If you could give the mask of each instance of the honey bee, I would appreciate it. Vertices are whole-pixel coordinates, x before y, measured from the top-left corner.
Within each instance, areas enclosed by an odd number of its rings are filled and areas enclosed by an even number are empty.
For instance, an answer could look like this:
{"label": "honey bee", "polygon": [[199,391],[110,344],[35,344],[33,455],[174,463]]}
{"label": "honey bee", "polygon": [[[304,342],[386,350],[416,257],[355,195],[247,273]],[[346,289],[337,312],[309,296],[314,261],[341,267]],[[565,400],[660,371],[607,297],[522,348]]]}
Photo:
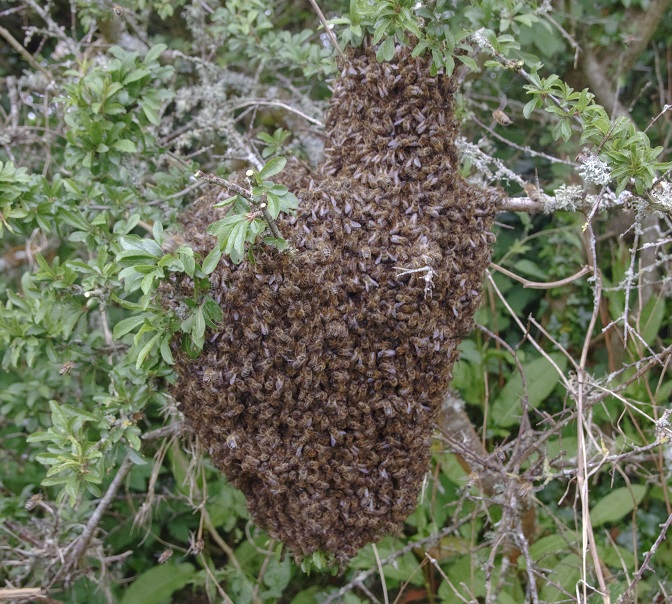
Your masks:
{"label": "honey bee", "polygon": [[492,115],[493,119],[499,124],[506,127],[512,125],[513,121],[500,109],[498,109],[494,111],[493,110]]}
{"label": "honey bee", "polygon": [[216,369],[208,367],[203,372],[202,380],[204,384],[215,383],[219,382],[219,377],[218,373],[219,373]]}
{"label": "honey bee", "polygon": [[43,500],[43,496],[41,493],[37,493],[30,498],[25,504],[25,508],[27,511],[31,511]]}
{"label": "honey bee", "polygon": [[164,564],[166,562],[171,558],[173,554],[173,550],[171,549],[165,549],[161,554],[158,559],[158,563],[160,564]]}
{"label": "honey bee", "polygon": [[542,197],[539,189],[535,186],[529,183],[525,183],[523,187],[529,198],[533,201],[538,202],[542,202]]}
{"label": "honey bee", "polygon": [[192,533],[190,536],[190,546],[188,552],[189,553],[195,556],[199,555],[202,551],[205,543],[203,539],[196,539],[196,536]]}
{"label": "honey bee", "polygon": [[524,498],[528,496],[532,491],[533,489],[533,485],[527,481],[523,481],[518,487],[518,492],[520,497]]}
{"label": "honey bee", "polygon": [[76,363],[72,361],[67,361],[60,366],[58,373],[62,376],[64,375],[68,375],[74,367],[75,367]]}

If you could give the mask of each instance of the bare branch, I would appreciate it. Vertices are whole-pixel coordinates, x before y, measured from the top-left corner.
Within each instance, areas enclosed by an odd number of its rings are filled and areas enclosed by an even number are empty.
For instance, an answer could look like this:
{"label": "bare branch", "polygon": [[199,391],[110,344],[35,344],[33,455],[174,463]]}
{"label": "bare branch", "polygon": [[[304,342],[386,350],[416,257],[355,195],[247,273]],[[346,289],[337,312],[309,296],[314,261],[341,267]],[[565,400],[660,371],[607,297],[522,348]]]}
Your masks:
{"label": "bare branch", "polygon": [[14,38],[8,30],[1,26],[0,27],[0,35],[34,68],[42,73],[47,79],[50,83],[53,79],[52,74],[45,68]]}

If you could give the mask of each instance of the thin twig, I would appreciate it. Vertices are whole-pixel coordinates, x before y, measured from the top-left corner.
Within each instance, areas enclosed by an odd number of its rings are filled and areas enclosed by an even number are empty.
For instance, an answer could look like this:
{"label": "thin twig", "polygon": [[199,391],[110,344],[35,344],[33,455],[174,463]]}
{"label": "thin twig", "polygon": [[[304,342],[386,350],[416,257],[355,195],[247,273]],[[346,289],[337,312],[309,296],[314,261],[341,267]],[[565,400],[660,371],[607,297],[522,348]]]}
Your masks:
{"label": "thin twig", "polygon": [[389,604],[389,600],[383,568],[377,547],[375,543],[372,543],[372,547],[381,581],[381,586],[383,591],[383,595],[385,604]]}
{"label": "thin twig", "polygon": [[538,282],[530,281],[496,264],[491,262],[490,266],[499,272],[521,283],[525,288],[538,289],[550,289],[564,286],[584,276],[593,272],[593,267],[583,267],[580,271],[573,275],[557,281],[549,282]]}
{"label": "thin twig", "polygon": [[225,604],[234,604],[233,602],[223,589],[212,572],[207,561],[203,555],[204,554],[200,554],[201,561],[204,569],[211,580],[212,580],[216,587]]}
{"label": "thin twig", "polygon": [[229,190],[242,197],[255,206],[257,203],[253,200],[251,191],[244,188],[237,184],[212,174],[207,174],[200,171],[198,171],[193,175],[197,178],[220,186]]}
{"label": "thin twig", "polygon": [[552,364],[558,373],[561,380],[565,388],[569,389],[569,383],[563,373],[559,368],[557,364],[530,334],[511,307],[506,298],[496,284],[491,274],[487,274],[487,280],[494,289],[503,305],[505,306],[511,317],[518,326],[523,334],[537,351]]}
{"label": "thin twig", "polygon": [[49,33],[53,35],[64,42],[69,50],[77,57],[79,58],[79,48],[76,42],[65,32],[64,28],[56,23],[49,13],[50,8],[47,4],[46,9],[39,3],[34,0],[25,0],[25,3],[29,4],[33,10],[39,14],[39,15],[47,25]]}
{"label": "thin twig", "polygon": [[3,27],[0,26],[0,35],[35,69],[39,70],[46,77],[49,82],[53,81],[53,74],[50,72],[36,61],[34,57],[12,36],[10,32]]}
{"label": "thin twig", "polygon": [[327,21],[319,6],[315,0],[308,0],[314,9],[321,23],[325,29],[325,31],[341,59],[345,61],[345,57],[332,30]]}
{"label": "thin twig", "polygon": [[661,527],[661,532],[656,540],[650,549],[646,554],[641,567],[634,576],[632,581],[624,593],[619,598],[616,604],[622,604],[628,601],[631,592],[642,578],[645,571],[649,569],[650,562],[662,542],[666,537],[667,532],[672,524],[672,515],[670,515],[666,521]]}
{"label": "thin twig", "polygon": [[204,524],[206,529],[214,541],[227,556],[229,560],[238,571],[242,572],[242,568],[232,548],[223,540],[214,526],[206,508],[203,508],[204,520]]}
{"label": "thin twig", "polygon": [[176,422],[149,432],[144,433],[140,438],[145,441],[150,441],[169,436],[179,433],[183,428],[182,422]]}
{"label": "thin twig", "polygon": [[435,558],[433,558],[430,554],[426,552],[425,556],[436,569],[453,591],[456,597],[458,597],[460,601],[466,604],[475,604],[475,601],[473,599],[471,602],[467,600],[461,595],[440,566]]}
{"label": "thin twig", "polygon": [[274,553],[269,553],[265,555],[264,560],[260,568],[252,593],[252,599],[254,600],[258,599],[259,590],[263,580],[268,565],[273,557]]}
{"label": "thin twig", "polygon": [[117,470],[116,474],[103,497],[102,497],[93,513],[89,519],[83,531],[71,544],[71,548],[67,553],[63,564],[56,575],[52,580],[52,585],[60,575],[66,575],[74,569],[86,550],[92,537],[100,522],[104,514],[114,499],[126,476],[133,466],[133,461],[127,455]]}
{"label": "thin twig", "polygon": [[568,42],[575,52],[574,55],[574,68],[576,68],[578,61],[579,54],[581,51],[580,45],[578,43],[549,13],[545,13],[543,16],[555,27]]}
{"label": "thin twig", "polygon": [[31,600],[35,599],[39,597],[41,598],[44,594],[41,588],[4,588],[0,590],[0,602],[5,601],[13,601],[22,600],[28,598]]}
{"label": "thin twig", "polygon": [[[599,313],[599,306],[601,295],[601,281],[599,272],[596,267],[594,274],[595,283],[594,298],[594,307],[584,341],[581,353],[577,378],[578,383],[575,391],[569,390],[575,400],[578,421],[577,442],[577,483],[581,509],[582,542],[581,557],[581,576],[582,590],[584,601],[588,601],[587,551],[592,556],[593,567],[601,592],[607,603],[609,593],[603,573],[594,533],[590,516],[589,495],[586,436],[589,431],[586,425],[584,392],[589,380],[586,367],[591,338]],[[589,244],[587,248],[589,261],[597,267],[597,260],[594,245],[595,239],[589,222],[587,226],[589,233]]]}
{"label": "thin twig", "polygon": [[515,143],[500,135],[491,128],[483,123],[472,113],[470,119],[477,123],[480,127],[489,132],[490,135],[507,145],[533,157],[539,157],[547,160],[552,163],[558,163],[567,165],[576,168],[580,165],[575,162],[559,158],[540,152],[532,150],[529,146],[523,147]]}
{"label": "thin twig", "polygon": [[[434,534],[415,542],[411,542],[402,548],[393,552],[380,562],[384,565],[388,565],[398,558],[414,550],[419,547],[424,546],[438,542],[442,537],[454,532],[460,527],[470,522],[471,518],[466,518],[455,522],[450,526],[446,527]],[[367,579],[375,574],[378,570],[375,566],[357,574],[353,579],[343,586],[337,591],[329,595],[321,604],[331,604],[338,601],[347,593]]]}
{"label": "thin twig", "polygon": [[282,108],[299,116],[311,123],[320,127],[324,127],[326,125],[319,120],[310,116],[299,110],[285,103],[278,101],[273,101],[257,99],[250,99],[236,104],[231,108],[234,110],[250,106],[270,106]]}

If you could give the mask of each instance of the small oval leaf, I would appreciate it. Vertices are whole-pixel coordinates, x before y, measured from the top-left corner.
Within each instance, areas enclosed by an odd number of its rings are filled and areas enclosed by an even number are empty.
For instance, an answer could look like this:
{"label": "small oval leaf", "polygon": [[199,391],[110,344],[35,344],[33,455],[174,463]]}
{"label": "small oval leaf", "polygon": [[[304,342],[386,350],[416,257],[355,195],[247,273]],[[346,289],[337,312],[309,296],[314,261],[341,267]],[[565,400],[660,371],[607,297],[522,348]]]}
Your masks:
{"label": "small oval leaf", "polygon": [[286,158],[282,157],[277,157],[270,160],[257,175],[258,180],[261,181],[265,180],[277,174],[283,170],[287,162]]}

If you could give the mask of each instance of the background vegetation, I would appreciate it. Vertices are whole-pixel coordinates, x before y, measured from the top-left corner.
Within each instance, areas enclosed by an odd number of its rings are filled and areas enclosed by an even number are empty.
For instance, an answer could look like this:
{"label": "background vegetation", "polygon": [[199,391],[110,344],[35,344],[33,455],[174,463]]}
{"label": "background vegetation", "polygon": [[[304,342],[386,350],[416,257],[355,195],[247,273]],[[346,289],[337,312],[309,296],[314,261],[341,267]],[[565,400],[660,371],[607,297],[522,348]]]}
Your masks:
{"label": "background vegetation", "polygon": [[[672,17],[667,0],[523,3],[506,0],[410,2],[406,0],[324,2],[320,8],[333,27],[327,36],[313,4],[298,0],[83,2],[0,2],[0,311],[0,582],[0,598],[46,596],[48,602],[322,602],[672,602],[672,546],[664,538],[672,522],[670,425],[672,186],[669,181],[672,131]],[[509,196],[498,218],[496,244],[477,330],[466,340],[437,430],[433,463],[415,511],[402,534],[362,550],[341,576],[322,568],[319,557],[298,565],[278,555],[282,547],[249,522],[244,501],[180,427],[179,403],[168,394],[174,376],[169,341],[180,331],[197,355],[208,326],[225,319],[208,295],[207,276],[221,253],[242,256],[251,243],[283,246],[279,238],[261,242],[262,219],[236,231],[219,226],[220,246],[204,259],[180,242],[178,216],[199,195],[223,202],[230,193],[193,175],[199,170],[229,178],[252,168],[271,178],[290,155],[312,163],[322,151],[322,124],[337,52],[368,37],[377,45],[379,60],[393,58],[396,42],[413,46],[433,72],[453,70],[461,82],[459,110],[464,136],[459,142],[465,177],[504,188]],[[179,315],[160,305],[161,282],[184,272],[200,285]],[[274,190],[273,212],[290,211],[296,199],[281,187]],[[250,209],[238,198],[234,216]]]}

